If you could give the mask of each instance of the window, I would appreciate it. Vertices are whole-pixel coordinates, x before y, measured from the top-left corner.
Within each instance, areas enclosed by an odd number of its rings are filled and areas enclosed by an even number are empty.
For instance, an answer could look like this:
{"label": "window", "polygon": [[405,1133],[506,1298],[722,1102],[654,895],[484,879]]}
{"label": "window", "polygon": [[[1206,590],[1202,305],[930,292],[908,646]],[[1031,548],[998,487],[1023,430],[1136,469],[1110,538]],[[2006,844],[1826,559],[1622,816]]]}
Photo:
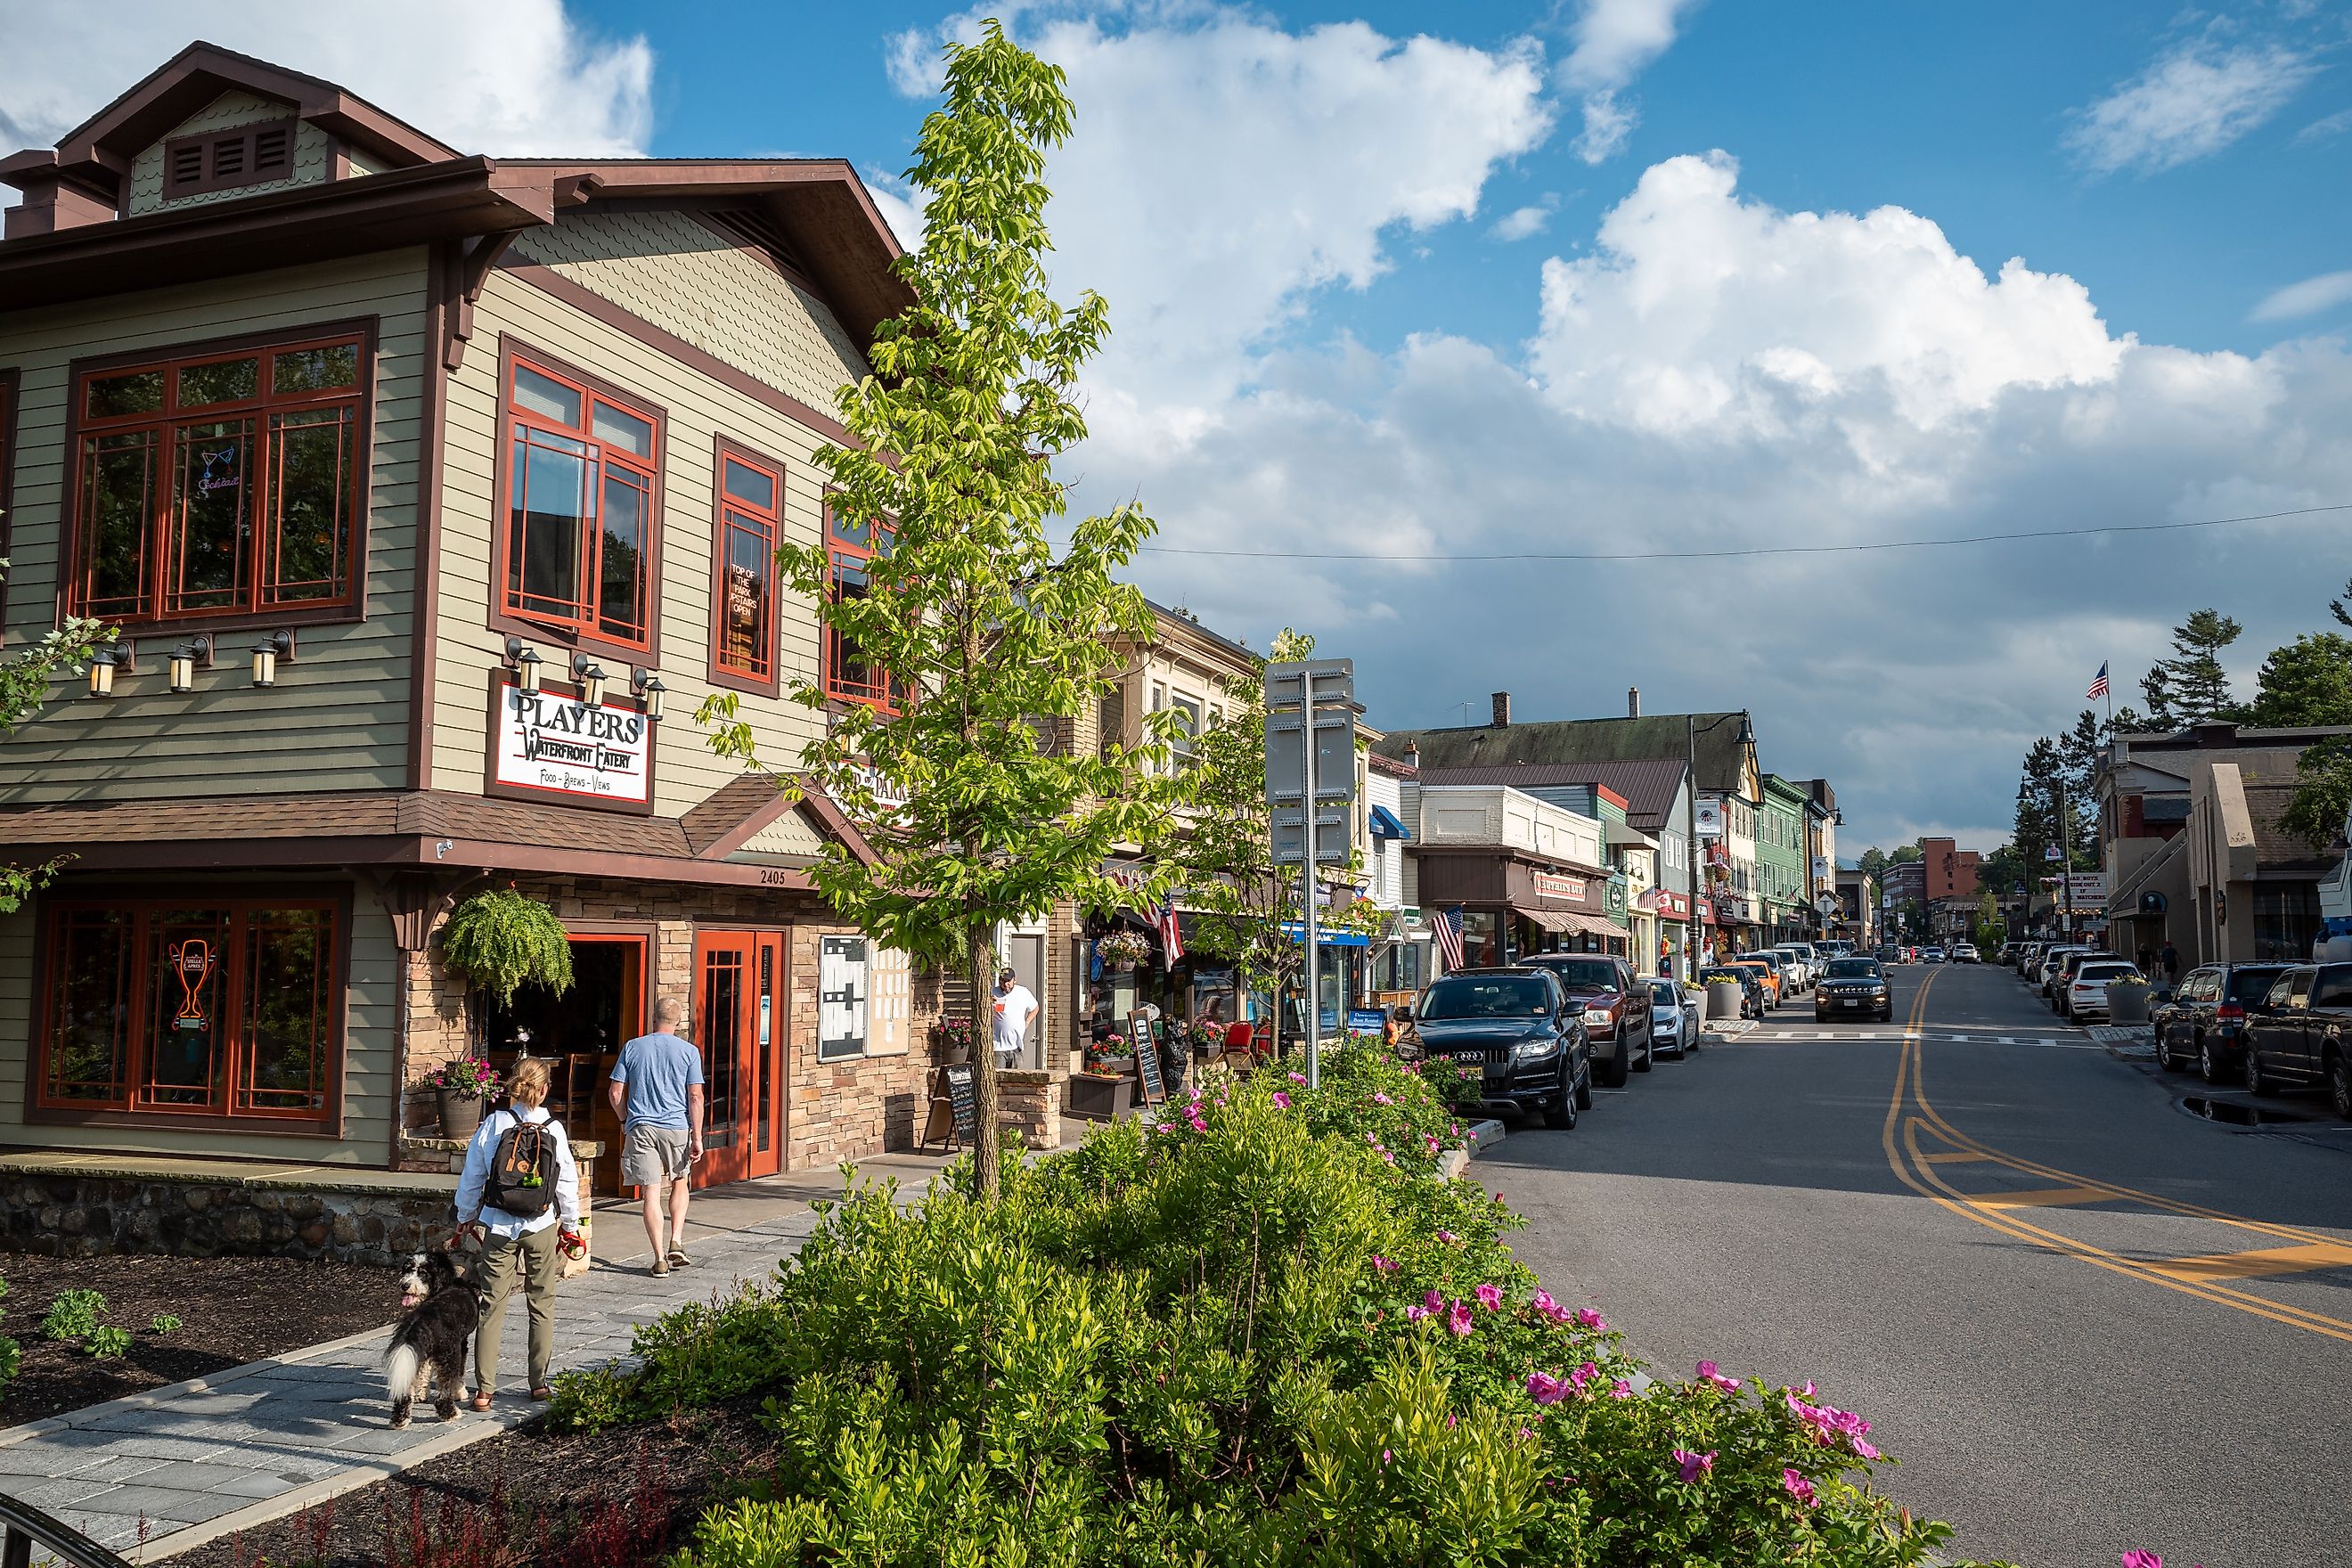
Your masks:
{"label": "window", "polygon": [[867,943],[862,936],[821,936],[820,942],[818,1058],[822,1061],[861,1056],[866,1053],[868,1023]]}
{"label": "window", "polygon": [[1172,698],[1171,705],[1179,716],[1176,731],[1171,742],[1171,761],[1180,765],[1191,758],[1202,728],[1202,704],[1198,700],[1179,693]]}
{"label": "window", "polygon": [[190,1117],[251,1117],[323,1125],[331,1119],[340,1011],[339,921],[334,906],[309,900],[191,900],[57,901],[47,913],[47,995],[37,1090],[41,1103],[54,1110],[152,1112]]}
{"label": "window", "polygon": [[[824,639],[824,680],[827,698],[895,713],[905,694],[904,687],[870,661],[854,640],[835,626],[827,626]],[[825,521],[833,599],[837,603],[865,597],[869,590],[872,560],[890,550],[892,536],[890,529],[839,517],[828,502]]]}
{"label": "window", "polygon": [[722,444],[718,458],[714,552],[713,666],[715,676],[772,689],[777,680],[777,549],[782,540],[782,472],[780,465]]}
{"label": "window", "polygon": [[635,649],[649,648],[660,415],[588,386],[585,378],[518,359],[509,362],[508,410],[510,427],[501,606],[507,615]]}
{"label": "window", "polygon": [[68,606],[72,613],[123,622],[268,612],[352,601],[367,348],[363,336],[353,334],[265,348],[87,371],[78,375],[77,556]]}
{"label": "window", "polygon": [[282,119],[224,132],[168,141],[164,148],[163,196],[170,199],[287,179],[291,176],[296,122]]}

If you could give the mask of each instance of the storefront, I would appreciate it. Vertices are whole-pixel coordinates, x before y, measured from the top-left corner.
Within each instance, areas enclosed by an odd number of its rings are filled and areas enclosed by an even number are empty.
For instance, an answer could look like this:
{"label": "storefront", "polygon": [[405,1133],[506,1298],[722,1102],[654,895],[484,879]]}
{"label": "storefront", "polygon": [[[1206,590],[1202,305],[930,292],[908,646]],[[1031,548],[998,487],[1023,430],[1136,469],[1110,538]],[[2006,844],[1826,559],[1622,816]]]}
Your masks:
{"label": "storefront", "polygon": [[1465,964],[1471,967],[1514,963],[1529,954],[1547,952],[1625,952],[1630,931],[1608,915],[1609,872],[1597,868],[1537,860],[1513,849],[1425,848],[1419,858],[1420,895],[1425,907],[1462,907]]}

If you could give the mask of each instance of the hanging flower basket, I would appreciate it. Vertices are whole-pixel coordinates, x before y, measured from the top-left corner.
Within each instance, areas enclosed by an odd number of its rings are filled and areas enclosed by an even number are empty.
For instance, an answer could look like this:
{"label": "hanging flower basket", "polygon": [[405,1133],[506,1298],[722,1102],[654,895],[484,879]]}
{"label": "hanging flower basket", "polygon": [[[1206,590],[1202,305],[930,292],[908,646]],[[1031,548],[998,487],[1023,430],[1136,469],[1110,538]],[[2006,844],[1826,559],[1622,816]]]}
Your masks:
{"label": "hanging flower basket", "polygon": [[1110,932],[1097,941],[1096,950],[1106,967],[1115,972],[1130,972],[1150,953],[1150,944],[1141,933],[1129,930]]}

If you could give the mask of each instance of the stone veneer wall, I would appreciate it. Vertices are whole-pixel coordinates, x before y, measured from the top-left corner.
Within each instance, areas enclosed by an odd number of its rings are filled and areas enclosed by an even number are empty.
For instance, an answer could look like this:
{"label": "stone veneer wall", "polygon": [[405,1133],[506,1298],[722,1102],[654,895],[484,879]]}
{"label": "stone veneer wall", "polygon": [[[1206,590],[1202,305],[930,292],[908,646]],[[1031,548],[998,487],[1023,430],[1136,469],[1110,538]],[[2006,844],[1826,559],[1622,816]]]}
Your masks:
{"label": "stone veneer wall", "polygon": [[89,1173],[9,1175],[0,1179],[6,1250],[71,1258],[117,1255],[269,1256],[332,1259],[390,1268],[405,1262],[411,1254],[446,1237],[451,1221],[449,1194],[416,1190],[370,1191],[362,1187],[295,1189]]}
{"label": "stone veneer wall", "polygon": [[999,1125],[1020,1131],[1029,1149],[1051,1152],[1061,1147],[1061,1111],[1063,1074],[1055,1071],[1012,1070],[997,1074]]}
{"label": "stone veneer wall", "polygon": [[[646,1002],[668,994],[693,1003],[693,954],[697,929],[788,928],[786,1016],[789,1040],[785,1170],[820,1169],[887,1150],[911,1148],[931,1055],[928,1036],[940,1011],[940,984],[937,972],[916,972],[906,1047],[901,1052],[820,1063],[816,1056],[818,946],[821,936],[855,932],[835,920],[812,897],[740,889],[528,877],[512,879],[517,890],[548,903],[561,921],[585,932],[632,925],[650,936],[653,965]],[[425,950],[407,954],[408,1082],[412,1086],[435,1067],[467,1053],[465,985],[440,967],[438,933],[446,915],[438,918]],[[433,1097],[412,1088],[406,1097],[403,1129],[412,1137],[429,1135],[437,1124]],[[491,884],[478,883],[458,892],[459,900]]]}

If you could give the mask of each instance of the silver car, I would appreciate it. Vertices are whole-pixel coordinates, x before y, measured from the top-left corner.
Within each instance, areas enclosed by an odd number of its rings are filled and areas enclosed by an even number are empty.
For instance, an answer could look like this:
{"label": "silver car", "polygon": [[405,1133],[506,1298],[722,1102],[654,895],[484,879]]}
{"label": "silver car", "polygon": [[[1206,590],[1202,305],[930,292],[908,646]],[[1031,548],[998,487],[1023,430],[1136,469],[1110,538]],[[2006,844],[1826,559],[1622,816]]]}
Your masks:
{"label": "silver car", "polygon": [[1668,1052],[1679,1058],[1700,1047],[1701,1020],[1699,1005],[1684,992],[1679,983],[1670,978],[1647,977],[1653,998],[1652,1034],[1654,1052]]}

